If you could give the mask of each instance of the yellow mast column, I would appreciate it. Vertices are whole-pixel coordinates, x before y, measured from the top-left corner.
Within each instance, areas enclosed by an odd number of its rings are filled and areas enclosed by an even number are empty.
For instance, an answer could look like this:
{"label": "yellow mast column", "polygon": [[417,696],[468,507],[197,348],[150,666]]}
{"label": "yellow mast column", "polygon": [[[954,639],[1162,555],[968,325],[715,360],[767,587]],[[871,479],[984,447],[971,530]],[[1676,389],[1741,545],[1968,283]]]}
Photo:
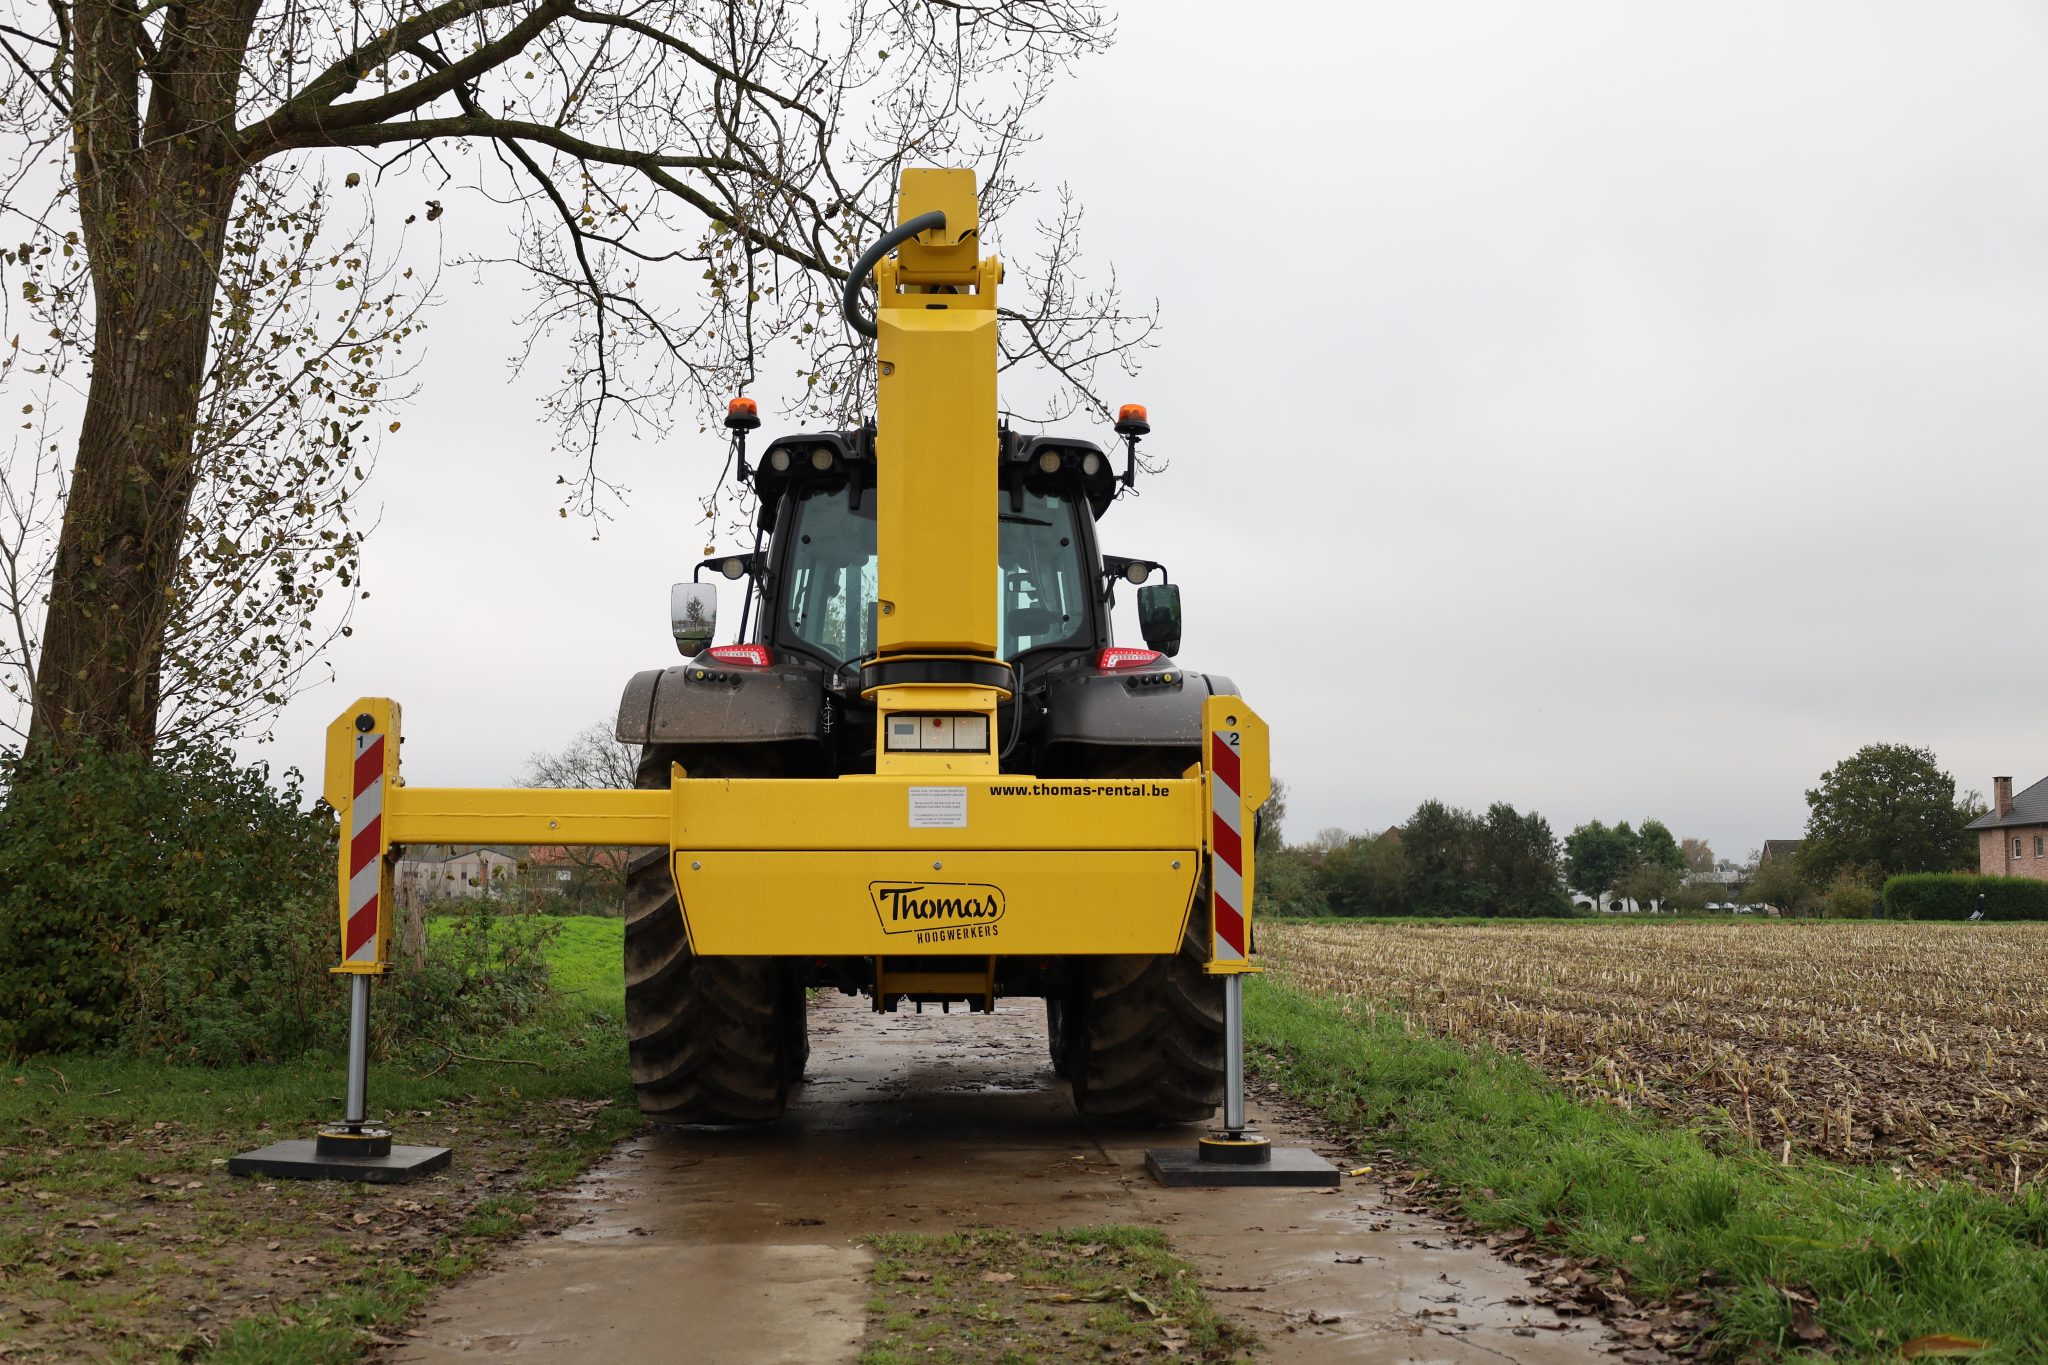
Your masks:
{"label": "yellow mast column", "polygon": [[865,671],[863,689],[877,704],[877,772],[931,776],[991,774],[997,771],[996,704],[1009,694],[999,652],[997,535],[998,445],[996,288],[1002,273],[998,259],[978,259],[979,219],[974,173],[964,169],[905,169],[899,183],[898,222],[938,210],[946,221],[901,244],[897,259],[876,264],[877,416],[878,654]]}

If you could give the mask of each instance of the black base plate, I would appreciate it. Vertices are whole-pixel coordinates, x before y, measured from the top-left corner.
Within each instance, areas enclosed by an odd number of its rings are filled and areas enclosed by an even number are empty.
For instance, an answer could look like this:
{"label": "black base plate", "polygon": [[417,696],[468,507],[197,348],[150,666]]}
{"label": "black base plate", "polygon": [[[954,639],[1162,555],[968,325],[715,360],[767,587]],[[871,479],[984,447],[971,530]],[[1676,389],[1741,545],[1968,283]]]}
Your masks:
{"label": "black base plate", "polygon": [[1170,1187],[1211,1187],[1282,1186],[1327,1187],[1341,1183],[1337,1167],[1305,1148],[1271,1148],[1271,1160],[1254,1165],[1201,1161],[1196,1148],[1147,1149],[1146,1168],[1160,1184]]}
{"label": "black base plate", "polygon": [[351,1180],[373,1183],[403,1183],[447,1167],[451,1159],[451,1148],[394,1144],[386,1156],[321,1155],[314,1140],[288,1140],[231,1157],[227,1166],[231,1175],[263,1175],[282,1178]]}

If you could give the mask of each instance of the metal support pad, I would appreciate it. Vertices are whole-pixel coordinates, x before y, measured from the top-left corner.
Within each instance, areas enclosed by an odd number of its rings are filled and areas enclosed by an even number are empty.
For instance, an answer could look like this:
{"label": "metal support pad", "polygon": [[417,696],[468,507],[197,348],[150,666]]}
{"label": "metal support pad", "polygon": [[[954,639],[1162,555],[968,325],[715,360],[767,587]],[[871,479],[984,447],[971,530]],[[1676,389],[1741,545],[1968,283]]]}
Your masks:
{"label": "metal support pad", "polygon": [[349,1180],[370,1183],[406,1183],[449,1166],[451,1148],[393,1144],[386,1155],[323,1155],[314,1139],[287,1140],[229,1158],[228,1171],[233,1176],[260,1175],[280,1178]]}
{"label": "metal support pad", "polygon": [[1146,1169],[1161,1185],[1169,1187],[1328,1187],[1340,1184],[1338,1168],[1306,1148],[1271,1148],[1270,1160],[1256,1164],[1236,1164],[1201,1160],[1195,1147],[1146,1150]]}

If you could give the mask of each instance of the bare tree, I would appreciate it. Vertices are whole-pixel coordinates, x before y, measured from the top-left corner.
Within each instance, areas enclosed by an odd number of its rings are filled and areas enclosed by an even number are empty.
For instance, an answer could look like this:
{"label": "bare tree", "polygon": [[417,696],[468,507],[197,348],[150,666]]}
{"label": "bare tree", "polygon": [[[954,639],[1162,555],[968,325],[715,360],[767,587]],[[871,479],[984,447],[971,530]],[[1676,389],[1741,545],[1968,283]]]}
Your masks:
{"label": "bare tree", "polygon": [[[327,231],[334,202],[328,189],[283,166],[266,166],[249,176],[227,233],[212,313],[212,343],[191,434],[192,488],[176,572],[144,626],[162,645],[156,676],[158,741],[261,735],[336,637],[351,632],[365,525],[353,507],[382,414],[405,399],[403,346],[419,329],[428,280],[375,264],[374,238],[367,219],[345,234]],[[0,254],[19,276],[22,310],[42,344],[15,345],[0,363],[0,384],[31,391],[36,421],[0,470],[0,683],[15,706],[0,710],[0,729],[23,739],[39,654],[42,606],[53,572],[72,467],[50,425],[91,333],[76,316],[89,293],[80,254],[29,246]]]}
{"label": "bare tree", "polygon": [[[596,454],[612,424],[664,431],[678,409],[699,414],[756,381],[766,358],[786,351],[805,382],[807,411],[850,417],[869,400],[863,345],[832,321],[832,300],[851,254],[886,224],[896,170],[909,161],[978,167],[987,220],[999,219],[1027,189],[1012,171],[1030,116],[1065,67],[1111,41],[1108,19],[1091,0],[849,0],[829,8],[796,0],[254,0],[13,0],[0,30],[0,126],[20,144],[0,202],[27,234],[29,260],[83,258],[72,341],[90,357],[33,676],[31,741],[143,748],[158,738],[176,601],[201,514],[236,516],[237,482],[202,500],[204,397],[225,329],[220,305],[240,214],[304,172],[306,157],[346,151],[386,196],[426,175],[438,194],[474,190],[514,205],[524,224],[507,259],[531,272],[521,360],[560,365],[545,398],[569,462],[565,511],[599,514],[610,489]],[[1090,292],[1073,269],[1079,216],[1064,197],[1034,259],[1012,263],[1021,303],[1006,310],[1005,363],[1039,360],[1055,379],[1052,413],[1092,405],[1095,368],[1145,343],[1154,318],[1123,311],[1114,282]],[[334,261],[360,261],[345,289],[395,267],[349,252]],[[431,198],[413,216],[438,219],[444,200]],[[311,287],[287,271],[275,288]]]}
{"label": "bare tree", "polygon": [[616,740],[612,722],[600,721],[585,727],[560,749],[537,751],[529,756],[518,783],[522,786],[537,788],[627,789],[634,788],[641,747]]}
{"label": "bare tree", "polygon": [[[586,727],[560,749],[535,752],[528,757],[518,785],[539,788],[629,789],[634,787],[641,747],[616,740],[613,723],[601,720]],[[559,857],[575,870],[579,884],[599,899],[624,896],[626,866],[643,850],[620,848],[564,847]]]}

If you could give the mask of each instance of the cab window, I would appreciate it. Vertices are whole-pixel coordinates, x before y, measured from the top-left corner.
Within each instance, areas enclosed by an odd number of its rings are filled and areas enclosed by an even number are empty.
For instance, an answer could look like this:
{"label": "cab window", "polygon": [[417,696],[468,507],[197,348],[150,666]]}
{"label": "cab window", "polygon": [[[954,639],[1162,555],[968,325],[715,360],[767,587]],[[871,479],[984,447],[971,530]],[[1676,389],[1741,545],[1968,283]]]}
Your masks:
{"label": "cab window", "polygon": [[[783,618],[793,639],[836,662],[854,661],[876,653],[878,582],[874,496],[864,496],[856,509],[844,487],[807,489],[800,500],[791,533],[797,538],[784,579]],[[1030,492],[1014,510],[1008,494],[1000,494],[996,578],[998,640],[1004,658],[1013,659],[1034,649],[1087,643],[1090,578],[1084,567],[1075,501],[1057,494]]]}

